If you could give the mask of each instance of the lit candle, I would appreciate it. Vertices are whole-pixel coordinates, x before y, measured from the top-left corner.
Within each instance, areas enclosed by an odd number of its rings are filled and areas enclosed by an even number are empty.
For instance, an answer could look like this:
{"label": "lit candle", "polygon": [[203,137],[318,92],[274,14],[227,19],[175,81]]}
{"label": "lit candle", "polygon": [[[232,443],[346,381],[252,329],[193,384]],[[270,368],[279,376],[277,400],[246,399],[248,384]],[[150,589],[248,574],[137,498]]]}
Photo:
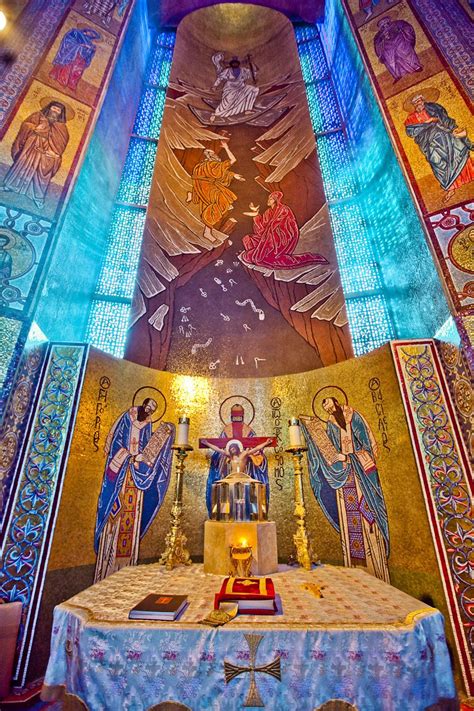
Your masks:
{"label": "lit candle", "polygon": [[243,537],[240,541],[240,547],[247,547],[247,540],[244,538]]}
{"label": "lit candle", "polygon": [[189,417],[183,416],[179,418],[178,423],[176,440],[175,444],[178,446],[188,446],[189,442]]}
{"label": "lit candle", "polygon": [[289,421],[289,440],[290,446],[295,447],[300,447],[304,446],[304,443],[300,425],[298,418],[293,417]]}

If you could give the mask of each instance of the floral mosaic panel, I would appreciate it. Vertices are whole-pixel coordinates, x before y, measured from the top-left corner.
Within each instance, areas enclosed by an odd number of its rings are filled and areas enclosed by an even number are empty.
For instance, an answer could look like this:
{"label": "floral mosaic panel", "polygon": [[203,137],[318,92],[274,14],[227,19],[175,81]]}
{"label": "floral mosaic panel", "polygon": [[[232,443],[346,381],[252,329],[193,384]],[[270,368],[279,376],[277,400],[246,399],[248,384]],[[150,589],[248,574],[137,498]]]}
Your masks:
{"label": "floral mosaic panel", "polygon": [[474,691],[473,666],[474,640],[474,611],[470,603],[474,590],[469,558],[472,553],[474,535],[472,527],[472,497],[469,478],[470,464],[434,341],[395,341],[392,346],[406,413],[413,440],[427,512],[433,533],[433,538],[450,614],[466,690],[471,695]]}
{"label": "floral mosaic panel", "polygon": [[49,553],[49,544],[54,525],[62,487],[62,482],[87,353],[87,346],[73,345],[51,345],[38,395],[31,430],[6,527],[0,565],[0,594],[3,599],[23,602],[22,620],[18,641],[18,654],[14,679],[20,686],[24,683]]}

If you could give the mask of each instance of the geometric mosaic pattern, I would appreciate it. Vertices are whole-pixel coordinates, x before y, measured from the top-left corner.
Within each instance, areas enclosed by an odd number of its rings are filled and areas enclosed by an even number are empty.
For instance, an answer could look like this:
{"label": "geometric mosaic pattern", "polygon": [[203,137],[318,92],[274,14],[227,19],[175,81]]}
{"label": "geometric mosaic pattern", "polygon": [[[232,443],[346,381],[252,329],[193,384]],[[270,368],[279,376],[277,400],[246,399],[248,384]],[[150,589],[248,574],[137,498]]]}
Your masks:
{"label": "geometric mosaic pattern", "polygon": [[49,555],[50,546],[60,499],[64,472],[88,349],[85,345],[57,345],[51,344],[49,350],[38,395],[30,434],[18,479],[2,545],[0,567],[0,594],[3,599],[23,602],[22,622],[18,642],[18,658],[14,678],[20,685],[24,684],[29,657]]}
{"label": "geometric mosaic pattern", "polygon": [[474,539],[472,523],[472,493],[469,479],[470,465],[434,341],[425,340],[421,341],[395,341],[391,345],[401,387],[402,396],[414,446],[423,493],[450,616],[462,672],[468,694],[474,694],[473,662],[474,648],[474,610],[472,604],[474,584],[471,574],[471,561]]}

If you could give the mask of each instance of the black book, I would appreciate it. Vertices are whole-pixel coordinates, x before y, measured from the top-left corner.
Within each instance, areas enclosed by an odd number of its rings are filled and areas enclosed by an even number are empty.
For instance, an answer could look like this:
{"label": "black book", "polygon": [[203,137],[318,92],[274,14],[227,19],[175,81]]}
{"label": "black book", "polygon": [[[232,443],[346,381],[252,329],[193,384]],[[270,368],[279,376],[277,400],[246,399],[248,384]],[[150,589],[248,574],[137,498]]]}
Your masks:
{"label": "black book", "polygon": [[177,617],[187,604],[187,596],[183,595],[159,594],[152,593],[148,595],[137,605],[129,612],[129,619],[136,620],[142,619],[147,620],[168,620],[173,621]]}

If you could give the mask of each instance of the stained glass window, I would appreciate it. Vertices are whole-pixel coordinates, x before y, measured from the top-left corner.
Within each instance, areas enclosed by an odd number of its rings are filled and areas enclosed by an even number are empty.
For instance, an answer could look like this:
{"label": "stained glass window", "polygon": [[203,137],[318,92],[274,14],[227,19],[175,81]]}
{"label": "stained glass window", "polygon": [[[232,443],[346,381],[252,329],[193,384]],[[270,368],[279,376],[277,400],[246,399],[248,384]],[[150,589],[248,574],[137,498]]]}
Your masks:
{"label": "stained glass window", "polygon": [[[359,204],[360,184],[360,166],[354,158],[339,104],[340,98],[334,89],[332,72],[338,65],[338,52],[335,48],[330,74],[321,40],[316,28],[297,27],[295,31],[303,76],[305,82],[312,125],[316,135],[317,147],[324,188],[326,194],[342,284],[345,295],[349,323],[355,354],[360,355],[380,345],[395,335],[383,293],[380,272],[369,234],[370,222],[366,217],[371,208],[370,204],[366,204],[366,210]],[[354,87],[343,81],[342,92],[347,101],[354,101]],[[338,35],[337,42],[341,41]]]}
{"label": "stained glass window", "polygon": [[125,346],[132,299],[139,260],[147,207],[152,180],[159,134],[161,125],[176,33],[168,31],[158,34],[152,49],[143,90],[132,133],[110,228],[106,253],[99,277],[87,327],[87,340],[97,347],[118,357],[123,356]]}

